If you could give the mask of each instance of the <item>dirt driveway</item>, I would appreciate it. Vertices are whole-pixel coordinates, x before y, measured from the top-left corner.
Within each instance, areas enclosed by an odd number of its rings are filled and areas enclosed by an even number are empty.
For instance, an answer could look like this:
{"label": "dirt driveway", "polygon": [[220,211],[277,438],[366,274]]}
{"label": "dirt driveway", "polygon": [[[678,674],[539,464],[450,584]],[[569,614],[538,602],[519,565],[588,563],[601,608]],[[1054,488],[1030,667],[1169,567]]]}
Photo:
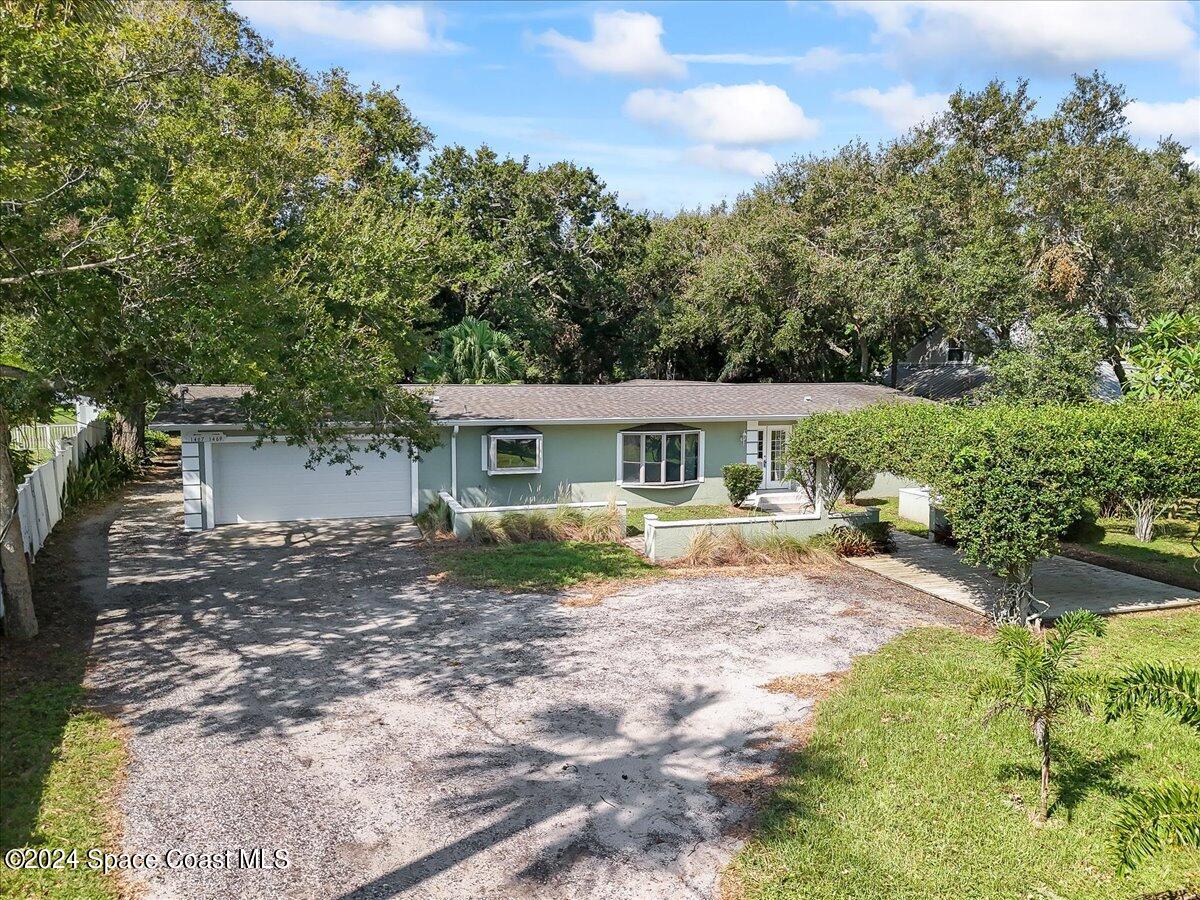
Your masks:
{"label": "dirt driveway", "polygon": [[713,782],[760,771],[778,755],[781,729],[804,721],[812,701],[760,687],[777,676],[835,671],[914,624],[966,622],[966,614],[863,572],[849,570],[826,577],[714,577],[641,584],[584,609],[565,606],[552,597],[472,590],[431,581],[407,527],[387,523],[228,529],[189,537],[180,530],[176,485],[162,481],[137,487],[108,531],[80,529],[78,555],[97,562],[89,593],[100,609],[90,681],[103,701],[118,706],[128,727],[131,758],[123,799],[127,851],[217,853],[239,848],[287,851],[289,867],[162,870],[134,877],[151,897],[443,897],[648,898],[711,897],[750,809],[741,790],[711,790]]}

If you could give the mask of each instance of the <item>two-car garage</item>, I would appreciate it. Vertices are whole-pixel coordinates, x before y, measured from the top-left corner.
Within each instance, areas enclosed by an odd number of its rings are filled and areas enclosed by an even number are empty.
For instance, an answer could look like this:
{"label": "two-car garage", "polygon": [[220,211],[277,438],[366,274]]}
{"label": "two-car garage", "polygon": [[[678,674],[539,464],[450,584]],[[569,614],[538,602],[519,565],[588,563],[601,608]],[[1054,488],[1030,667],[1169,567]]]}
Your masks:
{"label": "two-car garage", "polygon": [[[362,468],[348,474],[346,465],[321,463],[308,468],[308,448],[268,442],[256,447],[253,440],[225,440],[193,444],[202,475],[200,495],[203,527],[228,524],[350,518],[411,516],[414,504],[414,464],[405,453],[388,452],[385,457],[363,451],[354,461]],[[184,443],[185,498],[187,490],[188,444]]]}

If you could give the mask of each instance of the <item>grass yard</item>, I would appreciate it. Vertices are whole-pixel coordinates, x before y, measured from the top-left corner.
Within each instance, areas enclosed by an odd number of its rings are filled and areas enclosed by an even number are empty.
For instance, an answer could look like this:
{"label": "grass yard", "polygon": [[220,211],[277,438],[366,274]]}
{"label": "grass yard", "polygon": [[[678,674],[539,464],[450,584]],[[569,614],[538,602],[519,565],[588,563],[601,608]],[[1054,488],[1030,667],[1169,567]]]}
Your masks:
{"label": "grass yard", "polygon": [[890,498],[886,500],[872,499],[861,499],[856,501],[857,505],[867,507],[875,507],[879,509],[880,521],[892,523],[896,530],[902,532],[925,538],[928,533],[926,528],[918,523],[900,518],[898,510],[898,498]]}
{"label": "grass yard", "polygon": [[1196,531],[1197,522],[1179,519],[1165,520],[1157,523],[1156,538],[1147,544],[1133,538],[1132,520],[1126,519],[1101,519],[1073,542],[1089,550],[1163,568],[1176,573],[1195,576],[1197,572],[1194,566],[1198,557],[1189,540]]}
{"label": "grass yard", "polygon": [[[1200,738],[1191,730],[1151,713],[1137,734],[1127,723],[1109,724],[1079,716],[1058,730],[1050,823],[1038,828],[1028,815],[1037,805],[1037,755],[1026,726],[1002,717],[985,728],[967,696],[972,683],[998,665],[986,640],[946,629],[923,629],[901,636],[874,655],[857,660],[840,688],[818,707],[813,734],[766,811],[758,831],[727,871],[731,897],[821,900],[880,897],[896,900],[1035,898],[1130,898],[1200,884],[1200,853],[1182,850],[1150,861],[1128,878],[1116,877],[1108,845],[1112,816],[1121,795],[1167,776],[1196,777],[1200,770]],[[1109,634],[1086,651],[1087,667],[1103,673],[1140,660],[1191,660],[1200,644],[1200,612],[1188,611],[1111,619]]]}
{"label": "grass yard", "polygon": [[691,506],[669,506],[630,508],[627,513],[627,531],[629,535],[641,535],[644,531],[644,519],[647,514],[656,514],[661,521],[678,521],[694,519],[708,519],[731,518],[756,514],[756,511],[725,505],[693,505]]}
{"label": "grass yard", "polygon": [[572,541],[534,541],[507,545],[433,550],[433,565],[453,578],[479,586],[515,590],[558,590],[586,582],[643,577],[660,571],[631,549],[621,544]]}
{"label": "grass yard", "polygon": [[105,875],[83,865],[83,856],[89,848],[114,849],[111,838],[115,830],[111,810],[126,752],[115,722],[99,712],[82,708],[83,689],[76,684],[45,681],[0,698],[0,849],[21,848],[79,850],[81,864],[74,868],[48,869],[12,869],[0,863],[0,896],[20,898],[112,898],[120,895],[120,887],[114,875]]}

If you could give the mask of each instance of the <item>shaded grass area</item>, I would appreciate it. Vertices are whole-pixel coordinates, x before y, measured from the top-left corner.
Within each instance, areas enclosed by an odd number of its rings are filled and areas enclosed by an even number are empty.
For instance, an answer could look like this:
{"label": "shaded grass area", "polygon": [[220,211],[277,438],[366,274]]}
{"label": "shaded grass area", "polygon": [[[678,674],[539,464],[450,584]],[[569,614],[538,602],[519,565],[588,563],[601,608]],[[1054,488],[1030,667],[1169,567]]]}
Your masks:
{"label": "shaded grass area", "polygon": [[0,869],[0,895],[24,898],[107,898],[120,896],[115,879],[85,866],[84,857],[90,848],[112,849],[113,824],[111,806],[125,756],[124,744],[115,723],[103,714],[81,707],[84,691],[78,684],[44,681],[21,691],[0,697],[0,745],[3,749],[0,765],[0,848],[77,849],[80,858],[78,866],[55,869]]}
{"label": "shaded grass area", "polygon": [[1156,537],[1149,543],[1136,540],[1133,535],[1133,522],[1128,519],[1102,519],[1073,536],[1073,542],[1089,550],[1163,568],[1168,571],[1186,575],[1198,575],[1194,565],[1199,557],[1189,542],[1197,527],[1197,522],[1178,519],[1168,519],[1156,523]]}
{"label": "shaded grass area", "polygon": [[437,548],[432,551],[432,565],[452,578],[479,586],[515,590],[557,590],[592,581],[645,577],[659,570],[631,549],[621,544],[572,541],[533,541],[524,543],[485,547]]}
{"label": "shaded grass area", "polygon": [[[1193,777],[1200,768],[1200,742],[1192,731],[1151,713],[1137,733],[1126,722],[1111,725],[1079,715],[1066,721],[1057,735],[1060,750],[1053,776],[1051,822],[1040,828],[1029,817],[1037,802],[1037,754],[1026,727],[1013,720],[997,719],[985,728],[967,693],[981,675],[999,670],[991,646],[982,638],[944,629],[923,629],[903,635],[872,656],[858,659],[841,688],[819,706],[812,736],[764,814],[760,829],[727,871],[732,896],[821,900],[873,897],[949,900],[960,898],[1128,898],[1200,884],[1200,853],[1180,850],[1152,860],[1128,879],[1116,877],[1109,845],[1114,810],[1121,796],[1166,777]],[[1193,661],[1200,642],[1200,612],[1184,611],[1110,620],[1110,634],[1087,651],[1085,667],[1102,673],[1140,661]]]}
{"label": "shaded grass area", "polygon": [[[124,895],[119,876],[101,873],[81,863],[88,849],[117,850],[120,830],[116,797],[126,753],[123,734],[114,718],[90,706],[83,682],[95,628],[96,611],[81,592],[80,579],[106,570],[104,539],[88,544],[87,556],[80,559],[73,548],[75,538],[85,531],[103,535],[116,517],[116,504],[71,509],[39,553],[32,570],[36,612],[41,633],[31,641],[0,640],[0,854],[12,848],[79,850],[81,865],[73,869],[11,869],[0,862],[0,896],[30,898],[112,898]],[[178,468],[177,456],[171,455],[148,468],[150,477],[170,477]]]}
{"label": "shaded grass area", "polygon": [[918,523],[900,518],[898,507],[898,498],[890,498],[886,500],[864,498],[856,500],[856,505],[864,507],[878,507],[881,522],[890,522],[896,530],[923,538],[927,537],[928,532],[926,528]]}
{"label": "shaded grass area", "polygon": [[709,519],[732,518],[756,514],[756,511],[727,505],[683,505],[679,506],[644,507],[627,509],[627,531],[629,535],[640,535],[644,533],[644,519],[647,514],[654,514],[662,521],[680,521],[694,519]]}

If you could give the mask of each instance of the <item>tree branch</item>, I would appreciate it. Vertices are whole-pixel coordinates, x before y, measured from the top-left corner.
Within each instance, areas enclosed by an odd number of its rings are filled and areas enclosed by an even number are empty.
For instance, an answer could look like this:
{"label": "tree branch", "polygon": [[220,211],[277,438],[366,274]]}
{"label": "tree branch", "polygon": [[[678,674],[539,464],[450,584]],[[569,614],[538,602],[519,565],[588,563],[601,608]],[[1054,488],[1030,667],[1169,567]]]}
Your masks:
{"label": "tree branch", "polygon": [[35,278],[53,276],[94,269],[108,267],[145,256],[189,242],[189,239],[181,239],[166,244],[129,254],[109,258],[104,260],[53,268],[39,269],[19,275],[0,278],[0,285],[20,284]]}

